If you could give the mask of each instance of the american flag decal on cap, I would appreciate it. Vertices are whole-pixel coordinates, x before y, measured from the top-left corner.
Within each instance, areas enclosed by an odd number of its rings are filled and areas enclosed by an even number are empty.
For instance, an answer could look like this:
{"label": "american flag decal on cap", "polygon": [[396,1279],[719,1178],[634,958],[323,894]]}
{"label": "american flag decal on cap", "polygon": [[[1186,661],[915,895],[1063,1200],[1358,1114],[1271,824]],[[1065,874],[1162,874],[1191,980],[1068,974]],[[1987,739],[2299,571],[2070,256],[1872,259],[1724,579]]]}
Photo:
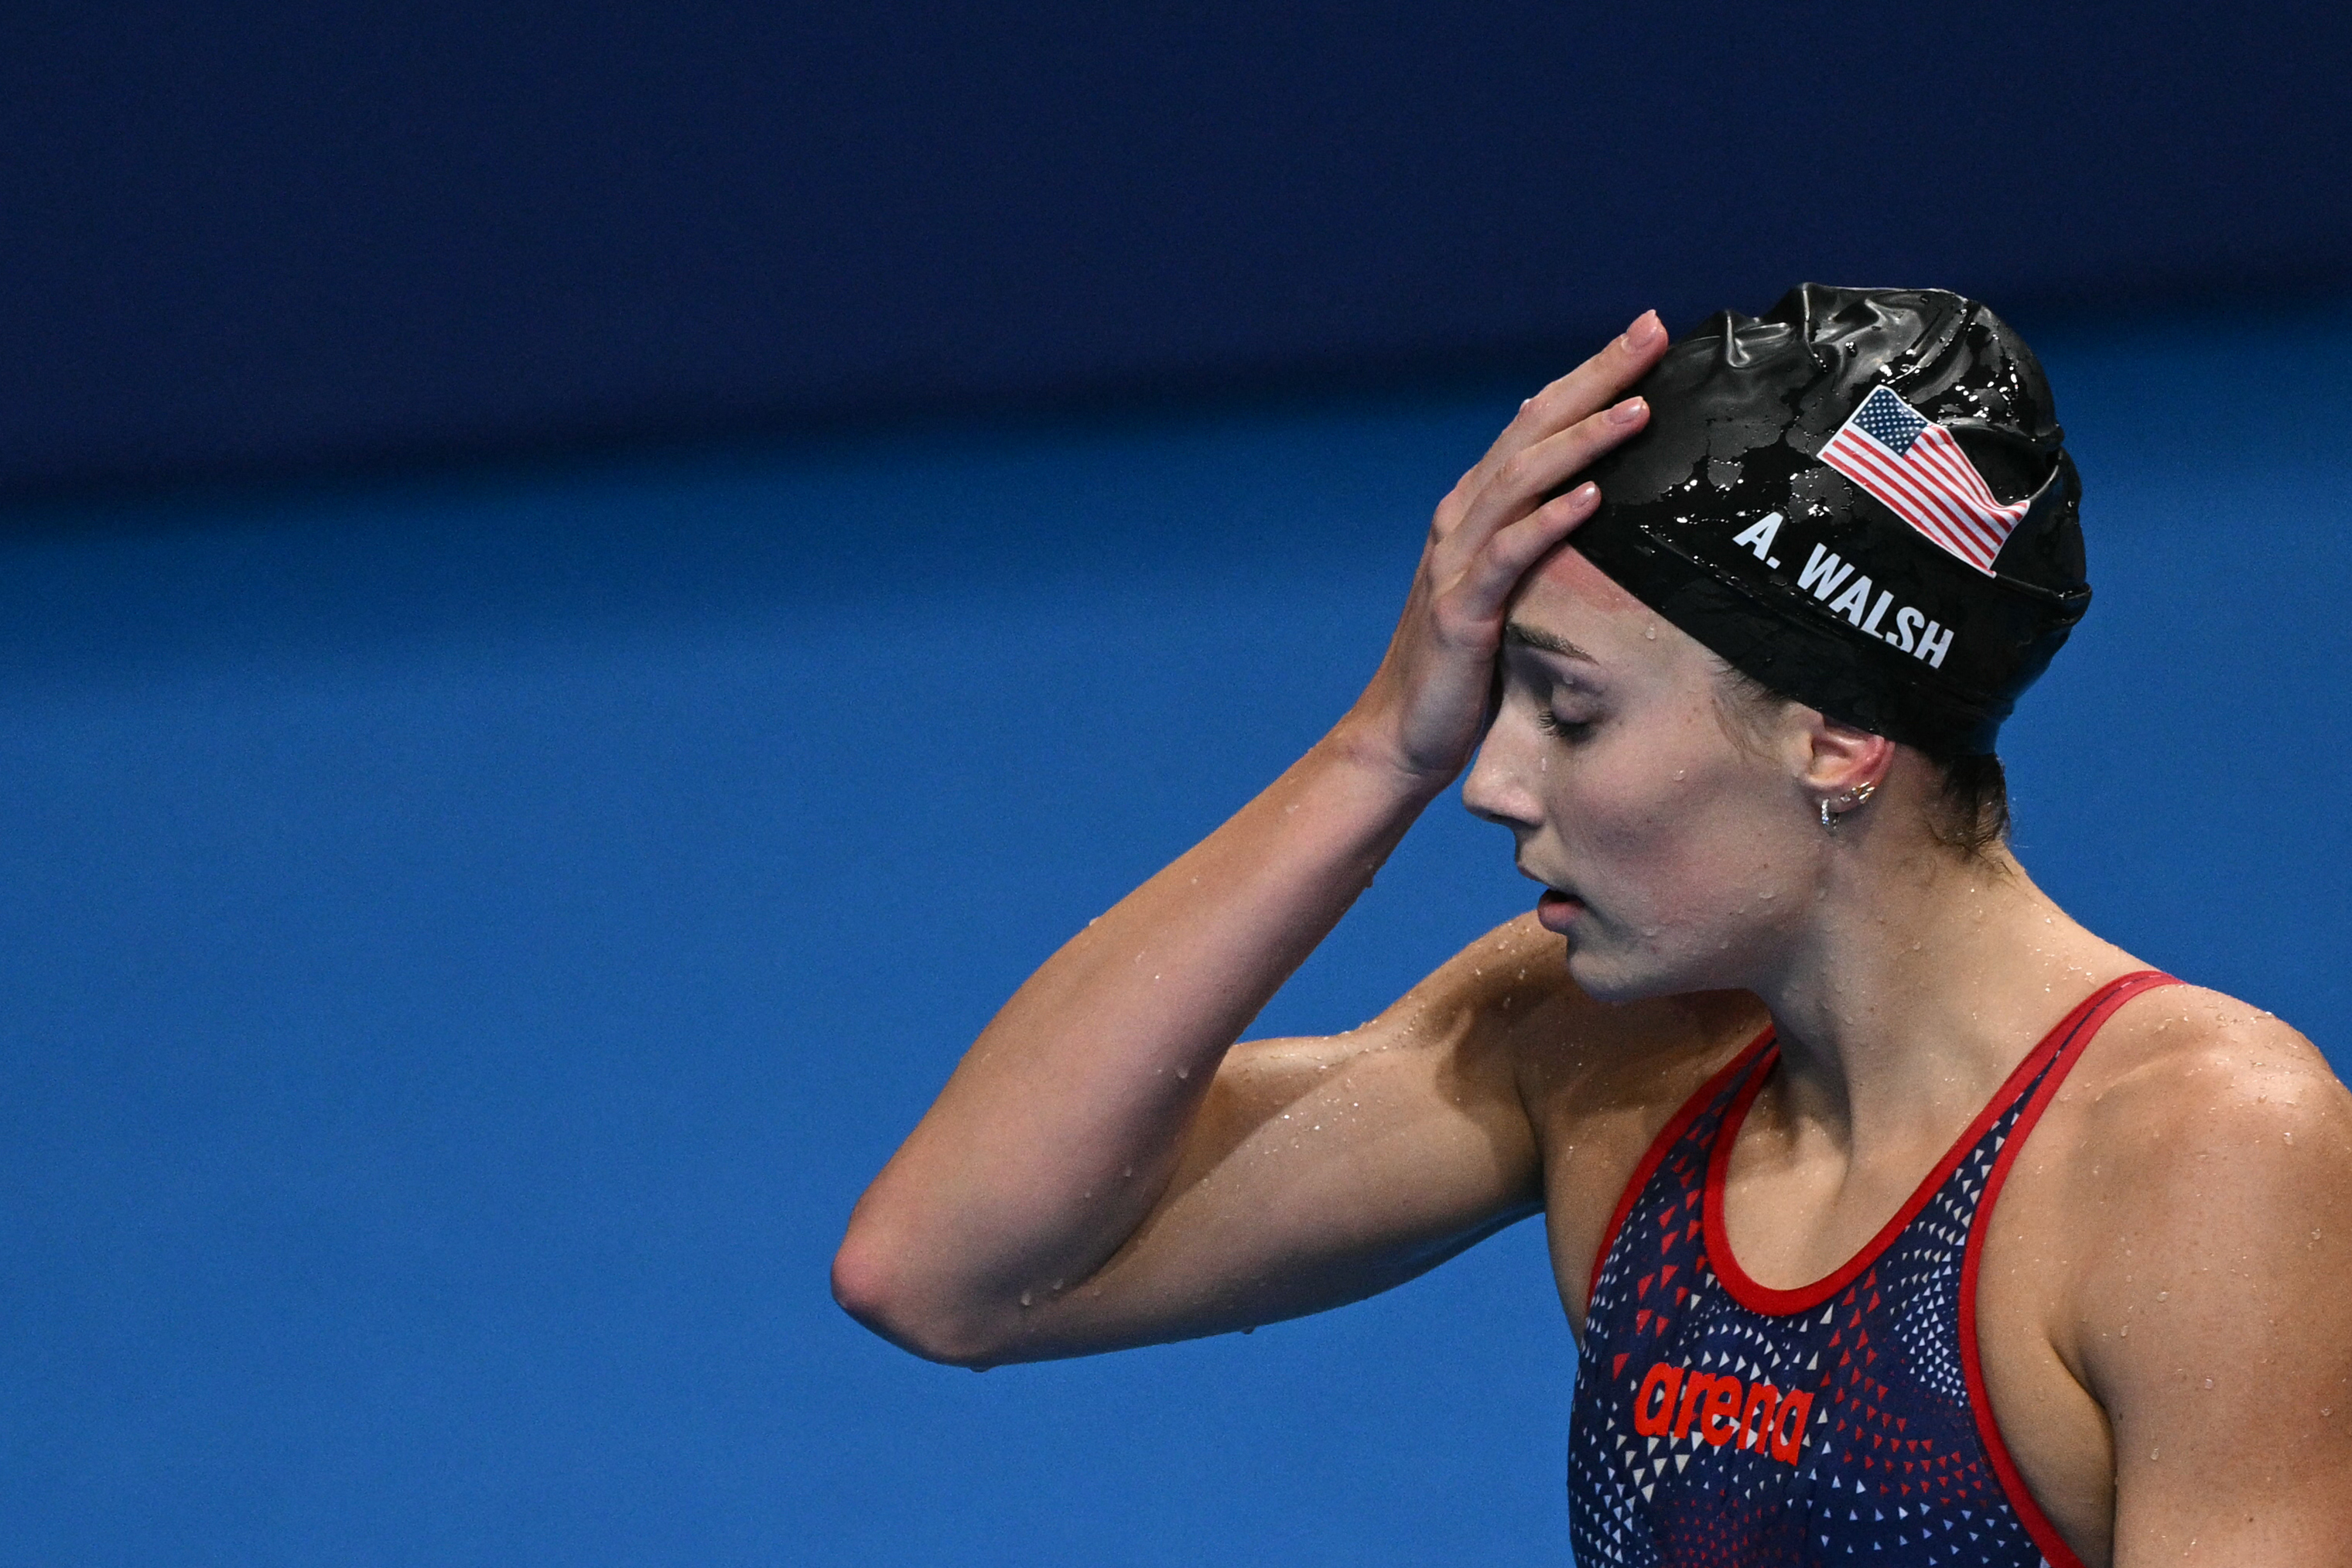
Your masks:
{"label": "american flag decal on cap", "polygon": [[1875,388],[1818,454],[1821,460],[1864,488],[1930,540],[1987,575],[1992,575],[1995,557],[2027,509],[2027,503],[1999,504],[1949,432],[1924,416],[1890,389]]}

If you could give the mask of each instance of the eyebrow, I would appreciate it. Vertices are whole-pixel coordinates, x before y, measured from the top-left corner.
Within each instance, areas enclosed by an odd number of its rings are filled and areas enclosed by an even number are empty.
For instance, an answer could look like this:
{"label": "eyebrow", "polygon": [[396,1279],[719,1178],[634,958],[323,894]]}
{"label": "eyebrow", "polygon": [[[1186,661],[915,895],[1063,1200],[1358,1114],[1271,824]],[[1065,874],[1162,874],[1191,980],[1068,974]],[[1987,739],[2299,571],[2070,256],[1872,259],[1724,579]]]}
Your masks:
{"label": "eyebrow", "polygon": [[1512,621],[1504,627],[1503,639],[1507,643],[1517,643],[1562,656],[1597,664],[1593,656],[1564,638],[1517,621]]}

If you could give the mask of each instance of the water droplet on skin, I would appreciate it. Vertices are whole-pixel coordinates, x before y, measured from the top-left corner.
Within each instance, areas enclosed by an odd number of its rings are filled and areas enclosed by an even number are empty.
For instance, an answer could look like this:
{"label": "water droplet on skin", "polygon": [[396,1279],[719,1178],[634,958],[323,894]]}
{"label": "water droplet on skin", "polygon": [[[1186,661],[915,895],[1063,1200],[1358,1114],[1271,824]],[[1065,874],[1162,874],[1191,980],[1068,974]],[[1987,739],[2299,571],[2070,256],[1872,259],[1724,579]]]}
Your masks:
{"label": "water droplet on skin", "polygon": [[1176,1071],[1176,1075],[1181,1080],[1189,1079],[1189,1068],[1179,1067]]}
{"label": "water droplet on skin", "polygon": [[2157,1298],[2159,1301],[2164,1301],[2168,1299],[2168,1291],[2158,1291]]}
{"label": "water droplet on skin", "polygon": [[2214,1386],[2214,1381],[2211,1377],[2208,1377],[2203,1380],[2203,1387],[2210,1389]]}
{"label": "water droplet on skin", "polygon": [[1020,1304],[1024,1309],[1030,1308],[1033,1304],[1033,1299],[1032,1292],[1024,1290],[1021,1294],[1019,1300]]}

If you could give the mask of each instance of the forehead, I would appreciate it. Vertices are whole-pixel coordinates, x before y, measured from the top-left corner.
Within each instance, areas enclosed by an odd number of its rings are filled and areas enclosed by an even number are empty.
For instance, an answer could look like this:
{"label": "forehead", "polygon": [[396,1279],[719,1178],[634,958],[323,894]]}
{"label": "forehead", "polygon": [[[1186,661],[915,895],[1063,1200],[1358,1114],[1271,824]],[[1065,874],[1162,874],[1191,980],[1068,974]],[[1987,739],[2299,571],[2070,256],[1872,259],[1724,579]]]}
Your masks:
{"label": "forehead", "polygon": [[1674,685],[1709,679],[1714,662],[1700,644],[1611,579],[1574,548],[1562,547],[1541,562],[1522,580],[1507,613],[1510,624],[1569,643],[1589,655],[1600,673],[1614,676],[1644,676]]}
{"label": "forehead", "polygon": [[1588,638],[1605,643],[1629,629],[1637,639],[1650,624],[1665,625],[1654,613],[1570,546],[1562,546],[1538,563],[1521,582],[1509,607],[1509,619],[1600,651]]}

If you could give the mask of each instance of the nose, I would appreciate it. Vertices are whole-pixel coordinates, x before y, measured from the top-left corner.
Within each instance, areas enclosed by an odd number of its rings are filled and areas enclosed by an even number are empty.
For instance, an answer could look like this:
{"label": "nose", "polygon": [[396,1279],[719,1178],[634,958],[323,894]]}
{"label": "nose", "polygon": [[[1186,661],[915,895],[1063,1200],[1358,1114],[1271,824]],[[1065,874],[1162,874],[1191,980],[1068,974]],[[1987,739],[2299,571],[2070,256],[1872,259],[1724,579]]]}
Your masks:
{"label": "nose", "polygon": [[1462,795],[1465,809],[1477,818],[1516,830],[1530,830],[1541,824],[1540,800],[1528,780],[1533,754],[1528,742],[1541,743],[1544,737],[1531,732],[1532,727],[1511,713],[1507,706],[1496,717],[1464,782]]}

